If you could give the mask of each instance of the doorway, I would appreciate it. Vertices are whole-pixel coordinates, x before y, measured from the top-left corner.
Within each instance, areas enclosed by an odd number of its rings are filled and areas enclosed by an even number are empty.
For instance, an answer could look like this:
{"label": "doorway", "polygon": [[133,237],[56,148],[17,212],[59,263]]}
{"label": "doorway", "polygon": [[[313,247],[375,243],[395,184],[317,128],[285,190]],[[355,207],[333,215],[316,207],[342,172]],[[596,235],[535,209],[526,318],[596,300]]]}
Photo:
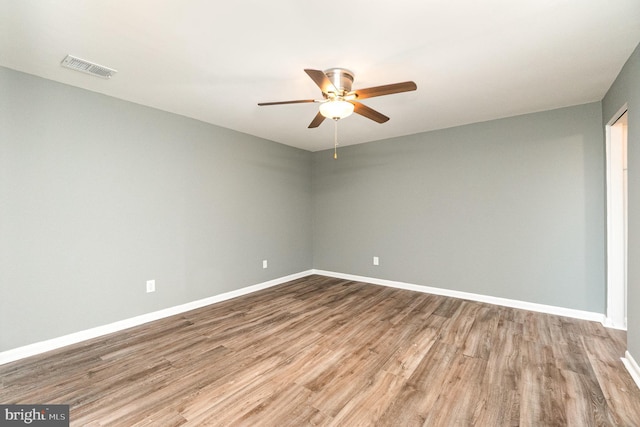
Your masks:
{"label": "doorway", "polygon": [[626,105],[610,122],[606,127],[607,197],[607,310],[606,321],[608,327],[627,330],[627,138],[628,118]]}

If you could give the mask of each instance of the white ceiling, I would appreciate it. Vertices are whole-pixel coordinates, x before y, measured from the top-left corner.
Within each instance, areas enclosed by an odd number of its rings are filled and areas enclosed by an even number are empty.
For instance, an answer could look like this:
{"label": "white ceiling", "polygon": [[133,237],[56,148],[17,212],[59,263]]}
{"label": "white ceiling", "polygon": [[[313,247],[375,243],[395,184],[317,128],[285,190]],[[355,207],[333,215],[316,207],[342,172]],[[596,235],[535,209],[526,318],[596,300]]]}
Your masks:
{"label": "white ceiling", "polygon": [[[305,104],[258,107],[257,102],[320,98],[320,91],[302,69],[348,68],[355,73],[354,89],[412,80],[416,82],[419,90],[361,101],[392,119],[381,125],[356,114],[339,122],[340,145],[347,145],[600,100],[640,40],[640,0],[407,0],[394,2],[375,0],[240,0],[226,1],[188,0],[0,0],[0,65],[42,77],[312,151],[333,148],[333,125],[328,119],[317,129],[306,128],[317,112],[318,104]],[[62,68],[60,63],[67,53],[119,70],[110,81]]]}

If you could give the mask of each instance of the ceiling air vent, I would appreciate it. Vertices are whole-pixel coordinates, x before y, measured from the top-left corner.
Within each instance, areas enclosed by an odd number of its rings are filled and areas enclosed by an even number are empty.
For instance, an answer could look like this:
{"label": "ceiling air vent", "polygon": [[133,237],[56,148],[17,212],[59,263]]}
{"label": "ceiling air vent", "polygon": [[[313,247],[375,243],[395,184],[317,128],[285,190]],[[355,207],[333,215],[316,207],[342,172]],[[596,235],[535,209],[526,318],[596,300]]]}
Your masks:
{"label": "ceiling air vent", "polygon": [[112,77],[117,71],[113,69],[100,65],[91,62],[69,55],[67,55],[60,64],[67,68],[100,77],[108,79]]}

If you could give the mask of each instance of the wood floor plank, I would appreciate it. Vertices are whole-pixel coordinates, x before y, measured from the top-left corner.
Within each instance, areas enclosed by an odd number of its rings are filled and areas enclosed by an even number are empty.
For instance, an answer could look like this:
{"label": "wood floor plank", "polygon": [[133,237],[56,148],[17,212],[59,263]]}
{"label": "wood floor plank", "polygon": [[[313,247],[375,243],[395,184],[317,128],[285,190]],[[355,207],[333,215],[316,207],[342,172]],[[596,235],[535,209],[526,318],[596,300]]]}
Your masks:
{"label": "wood floor plank", "polygon": [[470,357],[475,357],[484,359],[488,359],[495,343],[496,330],[499,322],[498,311],[493,307],[487,306],[481,306],[475,315],[474,322],[464,343],[463,348],[463,354]]}
{"label": "wood floor plank", "polygon": [[240,425],[253,426],[263,424],[266,419],[272,425],[277,426],[330,425],[331,419],[315,408],[308,403],[312,398],[313,392],[292,382],[279,392],[273,394],[259,405],[255,407],[241,417],[234,421],[235,424]]}
{"label": "wood floor plank", "polygon": [[69,403],[72,426],[303,426],[423,426],[475,425],[482,426],[640,426],[640,392],[620,361],[626,347],[625,334],[597,323],[314,275],[268,289],[15,362],[0,366],[0,403]]}
{"label": "wood floor plank", "polygon": [[447,426],[458,425],[471,426],[476,425],[476,419],[484,404],[482,397],[482,380],[486,370],[487,360],[465,356],[462,352],[458,352],[449,369],[439,395],[432,405],[438,410],[430,410],[426,415],[423,426]]}
{"label": "wood floor plank", "polygon": [[[483,388],[479,398],[484,402],[477,414],[476,426],[520,426],[520,385],[522,376],[521,365],[522,325],[502,318],[498,322],[488,359],[484,377],[482,382]],[[494,410],[501,407],[500,411]]]}
{"label": "wood floor plank", "polygon": [[404,383],[404,379],[384,371],[378,371],[352,399],[349,399],[332,420],[330,425],[335,426],[365,426],[374,425],[379,419],[382,414],[391,404],[396,398],[401,388]]}
{"label": "wood floor plank", "polygon": [[[613,409],[610,413],[615,425],[640,425],[637,418],[632,416],[635,412],[633,408],[635,403],[635,395],[636,385],[632,379],[622,367],[622,361],[616,355],[621,351],[619,347],[616,352],[616,346],[611,346],[611,340],[598,336],[584,337],[585,348],[594,371],[595,378],[609,407]],[[609,357],[602,357],[603,353],[609,355]]]}
{"label": "wood floor plank", "polygon": [[614,421],[610,413],[609,407],[600,388],[594,382],[594,378],[570,370],[562,371],[562,376],[566,384],[565,412],[567,417],[566,424],[572,426],[595,425],[614,425]]}
{"label": "wood floor plank", "polygon": [[447,374],[456,357],[457,349],[449,344],[437,340],[423,356],[415,370],[402,387],[397,397],[381,416],[380,425],[414,425],[422,426],[444,388],[444,384],[447,378]]}
{"label": "wood floor plank", "polygon": [[556,367],[553,351],[551,347],[527,340],[525,336],[522,347],[522,373],[520,389],[520,421],[522,426],[538,426],[542,420],[549,425],[566,425],[567,421],[565,403],[564,401],[567,395],[565,380],[559,368]]}

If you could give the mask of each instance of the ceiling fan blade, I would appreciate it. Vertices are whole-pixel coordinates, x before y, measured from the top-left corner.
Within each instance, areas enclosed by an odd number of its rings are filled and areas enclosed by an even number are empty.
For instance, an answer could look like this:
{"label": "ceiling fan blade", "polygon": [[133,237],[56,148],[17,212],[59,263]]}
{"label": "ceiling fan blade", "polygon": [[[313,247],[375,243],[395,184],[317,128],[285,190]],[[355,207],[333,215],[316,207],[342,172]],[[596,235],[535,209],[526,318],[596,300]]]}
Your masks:
{"label": "ceiling fan blade", "polygon": [[354,101],[350,101],[354,106],[354,112],[372,120],[376,121],[378,123],[383,123],[389,120],[390,118],[369,107],[363,104]]}
{"label": "ceiling fan blade", "polygon": [[325,118],[319,111],[312,121],[309,125],[308,128],[314,128],[318,127],[324,120]]}
{"label": "ceiling fan blade", "polygon": [[398,83],[379,86],[361,89],[354,91],[358,99],[362,99],[392,94],[416,90],[418,86],[412,81],[408,81],[406,82]]}
{"label": "ceiling fan blade", "polygon": [[274,102],[270,102],[258,103],[258,106],[280,105],[285,104],[309,103],[317,102],[316,101],[312,99],[307,99],[309,100],[298,100],[288,101]]}
{"label": "ceiling fan blade", "polygon": [[330,92],[338,94],[338,91],[323,71],[310,69],[303,70],[306,72],[321,90],[325,94]]}

